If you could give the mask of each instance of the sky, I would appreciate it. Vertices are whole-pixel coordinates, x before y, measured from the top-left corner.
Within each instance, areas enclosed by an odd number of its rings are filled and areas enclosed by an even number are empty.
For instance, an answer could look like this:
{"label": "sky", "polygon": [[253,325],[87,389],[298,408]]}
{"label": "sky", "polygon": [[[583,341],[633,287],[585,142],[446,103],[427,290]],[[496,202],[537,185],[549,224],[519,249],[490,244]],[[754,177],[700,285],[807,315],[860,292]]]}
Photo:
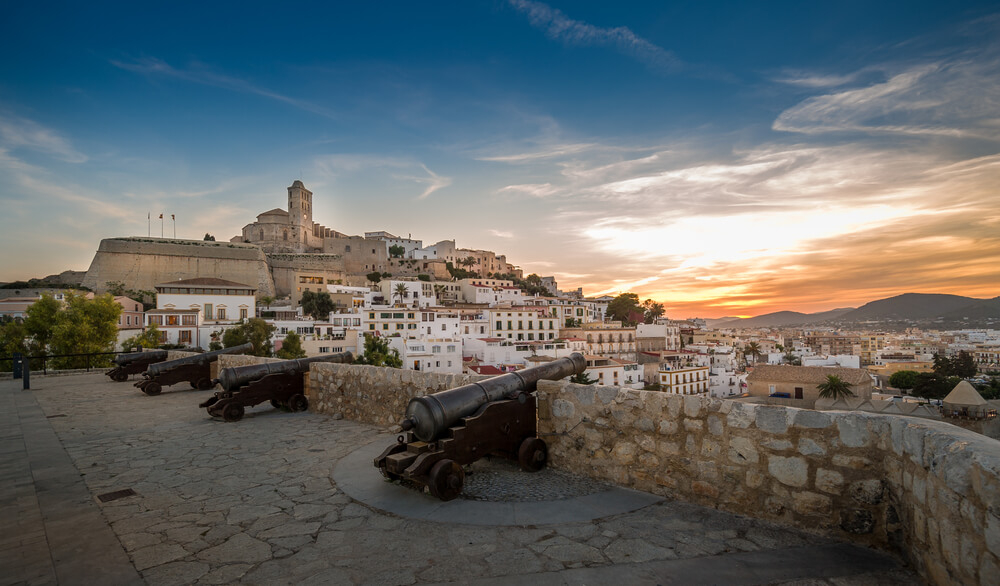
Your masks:
{"label": "sky", "polygon": [[748,316],[780,310],[825,311],[908,292],[947,293],[984,298],[1000,295],[1000,11],[995,2],[848,1],[834,2],[538,2],[530,0],[471,0],[434,2],[201,3],[7,2],[0,7],[0,282],[87,269],[102,238],[137,235],[230,240],[263,211],[286,205],[286,187],[299,178],[314,194],[314,221],[347,234],[384,230],[430,243],[453,238],[459,247],[494,250],[528,273],[555,276],[562,290],[584,289],[587,295],[631,292],[663,303],[670,318]]}

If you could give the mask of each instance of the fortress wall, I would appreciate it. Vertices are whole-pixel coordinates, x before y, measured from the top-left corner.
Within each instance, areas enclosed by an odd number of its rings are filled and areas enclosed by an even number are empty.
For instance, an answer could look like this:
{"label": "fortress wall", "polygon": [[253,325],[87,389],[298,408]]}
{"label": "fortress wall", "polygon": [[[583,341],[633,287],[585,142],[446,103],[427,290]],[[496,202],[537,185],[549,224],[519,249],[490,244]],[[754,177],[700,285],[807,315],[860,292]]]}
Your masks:
{"label": "fortress wall", "polygon": [[329,363],[321,363],[310,366],[310,410],[359,422],[383,426],[397,425],[402,420],[409,399],[464,385],[490,377],[485,376],[433,373],[370,366]]}
{"label": "fortress wall", "polygon": [[274,253],[267,255],[267,260],[271,268],[271,272],[275,288],[275,295],[281,297],[292,294],[296,286],[294,279],[296,271],[307,271],[312,270],[333,272],[344,274],[344,260],[341,255],[333,254],[294,253]]}
{"label": "fortress wall", "polygon": [[852,412],[825,412],[619,388],[543,381],[539,384],[539,432],[548,442],[552,466],[649,492],[750,516],[768,519],[902,553],[930,583],[994,584],[1000,574],[1000,442],[945,423],[906,417]]}
{"label": "fortress wall", "polygon": [[136,238],[103,239],[82,284],[99,293],[105,291],[105,284],[110,281],[121,281],[130,289],[153,290],[155,285],[172,280],[205,277],[218,278],[246,284],[256,287],[259,295],[273,295],[275,288],[262,250],[254,245],[204,241]]}

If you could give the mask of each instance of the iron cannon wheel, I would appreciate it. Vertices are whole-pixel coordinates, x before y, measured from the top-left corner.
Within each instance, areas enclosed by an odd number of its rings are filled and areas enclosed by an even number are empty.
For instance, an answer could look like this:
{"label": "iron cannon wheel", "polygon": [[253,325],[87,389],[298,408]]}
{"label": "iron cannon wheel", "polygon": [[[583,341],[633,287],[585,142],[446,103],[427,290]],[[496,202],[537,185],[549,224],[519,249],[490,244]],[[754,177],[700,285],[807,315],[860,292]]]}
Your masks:
{"label": "iron cannon wheel", "polygon": [[244,414],[244,409],[243,405],[236,403],[228,403],[222,410],[222,415],[224,420],[230,422],[240,421]]}
{"label": "iron cannon wheel", "polygon": [[288,404],[289,408],[294,412],[305,411],[308,409],[308,401],[304,395],[300,394],[295,394],[289,399]]}
{"label": "iron cannon wheel", "polygon": [[194,385],[196,389],[203,390],[208,390],[214,387],[213,381],[209,378],[202,378],[198,380]]}
{"label": "iron cannon wheel", "polygon": [[117,372],[112,375],[112,379],[116,382],[125,382],[128,378],[128,374],[124,372]]}
{"label": "iron cannon wheel", "polygon": [[150,382],[142,387],[143,392],[148,395],[153,396],[160,394],[162,388],[160,384],[155,382]]}
{"label": "iron cannon wheel", "polygon": [[270,402],[271,406],[276,409],[280,409],[284,408],[284,404],[280,401],[276,399],[271,399]]}
{"label": "iron cannon wheel", "polygon": [[437,463],[432,467],[428,477],[429,481],[428,486],[432,495],[443,501],[449,501],[454,499],[461,494],[464,484],[464,471],[460,465],[452,460],[448,459],[443,459]]}
{"label": "iron cannon wheel", "polygon": [[547,447],[544,441],[535,437],[530,437],[523,440],[518,451],[518,461],[522,469],[528,472],[536,472],[544,468],[547,462]]}

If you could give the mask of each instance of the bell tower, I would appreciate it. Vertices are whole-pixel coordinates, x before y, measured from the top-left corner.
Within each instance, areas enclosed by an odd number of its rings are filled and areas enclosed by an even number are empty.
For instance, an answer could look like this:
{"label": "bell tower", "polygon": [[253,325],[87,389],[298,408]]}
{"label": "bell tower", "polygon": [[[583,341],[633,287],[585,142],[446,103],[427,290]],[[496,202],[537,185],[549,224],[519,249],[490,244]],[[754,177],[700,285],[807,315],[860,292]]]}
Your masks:
{"label": "bell tower", "polygon": [[288,202],[289,222],[293,225],[311,231],[313,222],[312,217],[312,192],[306,189],[300,180],[295,180],[291,186],[287,188],[288,192]]}

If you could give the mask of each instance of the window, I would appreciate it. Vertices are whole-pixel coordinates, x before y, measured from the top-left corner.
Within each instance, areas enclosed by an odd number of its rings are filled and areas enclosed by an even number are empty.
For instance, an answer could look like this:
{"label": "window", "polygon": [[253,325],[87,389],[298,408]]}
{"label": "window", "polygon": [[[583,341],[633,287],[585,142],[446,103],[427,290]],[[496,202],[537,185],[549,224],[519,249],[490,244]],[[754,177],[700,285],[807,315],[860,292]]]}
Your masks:
{"label": "window", "polygon": [[375,330],[375,324],[369,324],[369,330]]}
{"label": "window", "polygon": [[509,320],[507,322],[507,329],[509,330],[513,330],[512,324],[513,322]]}
{"label": "window", "polygon": [[221,320],[225,320],[226,318],[226,309],[224,308],[218,308],[217,311],[217,319]]}
{"label": "window", "polygon": [[518,329],[521,330],[523,329],[523,322],[519,320],[518,323]]}
{"label": "window", "polygon": [[[502,325],[502,321],[496,321],[496,328],[497,330],[501,330],[503,329]],[[469,331],[465,332],[468,333],[468,332]]]}
{"label": "window", "polygon": [[240,319],[247,319],[248,315],[248,309],[246,308],[241,308],[240,311]]}
{"label": "window", "polygon": [[191,344],[191,330],[180,330],[179,333],[179,343],[185,344]]}
{"label": "window", "polygon": [[206,303],[204,309],[204,315],[206,320],[208,320],[212,319],[213,313],[213,305],[210,303]]}
{"label": "window", "polygon": [[[453,353],[456,351],[456,347],[454,345],[451,345],[447,346],[447,352],[452,353]],[[450,367],[450,362],[449,365]]]}
{"label": "window", "polygon": [[389,324],[385,323],[387,324],[382,324],[382,329],[384,330],[388,330],[389,328]]}
{"label": "window", "polygon": [[167,323],[166,325],[170,326],[174,326],[178,325],[178,316],[176,315],[168,315],[167,318]]}
{"label": "window", "polygon": [[396,326],[396,330],[403,330],[404,328],[404,324],[401,323],[397,323]]}
{"label": "window", "polygon": [[196,316],[191,314],[182,315],[182,325],[196,325]]}

